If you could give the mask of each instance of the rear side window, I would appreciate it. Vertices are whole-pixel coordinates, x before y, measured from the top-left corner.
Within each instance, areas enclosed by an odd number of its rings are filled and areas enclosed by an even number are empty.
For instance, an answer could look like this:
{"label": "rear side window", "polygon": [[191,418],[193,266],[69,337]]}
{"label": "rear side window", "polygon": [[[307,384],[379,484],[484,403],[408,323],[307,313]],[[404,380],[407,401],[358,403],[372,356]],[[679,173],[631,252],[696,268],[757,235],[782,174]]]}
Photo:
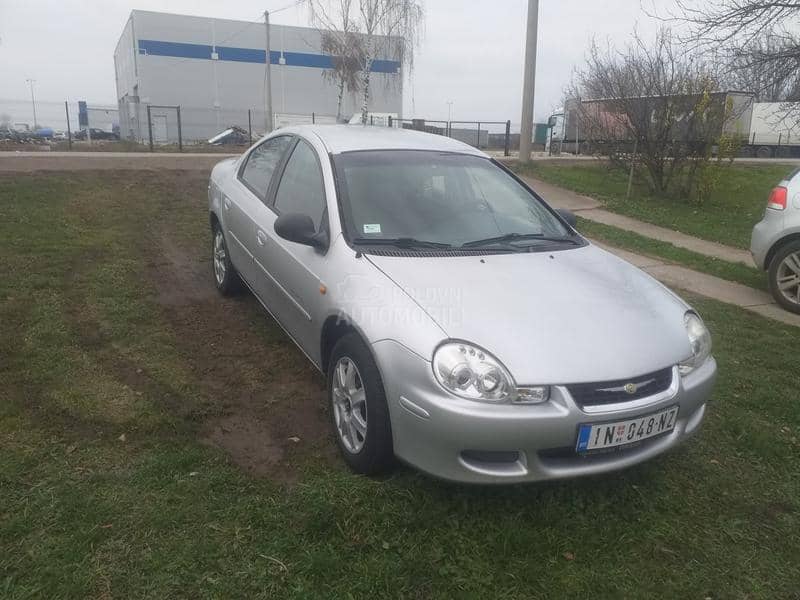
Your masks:
{"label": "rear side window", "polygon": [[287,163],[276,194],[275,207],[279,213],[301,213],[311,217],[318,231],[325,208],[325,199],[322,173],[313,148],[306,142],[300,140]]}
{"label": "rear side window", "polygon": [[253,150],[248,157],[247,162],[241,173],[241,180],[258,196],[262,199],[266,198],[272,176],[277,166],[291,142],[291,136],[280,136],[266,141]]}

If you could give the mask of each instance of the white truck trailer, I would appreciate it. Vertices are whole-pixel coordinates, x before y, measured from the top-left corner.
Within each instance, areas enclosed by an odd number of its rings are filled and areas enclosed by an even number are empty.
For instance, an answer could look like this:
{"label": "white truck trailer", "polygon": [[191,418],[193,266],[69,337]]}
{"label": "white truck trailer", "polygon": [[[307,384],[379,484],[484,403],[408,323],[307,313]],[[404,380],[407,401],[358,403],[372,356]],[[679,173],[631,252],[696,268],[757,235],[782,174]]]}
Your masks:
{"label": "white truck trailer", "polygon": [[[800,103],[795,103],[797,110],[787,111],[787,103],[756,103],[752,94],[739,92],[719,92],[711,95],[716,103],[731,107],[730,114],[720,125],[719,135],[725,134],[738,137],[741,142],[740,156],[765,158],[780,157],[800,157]],[[582,122],[582,115],[614,112],[614,101],[604,100],[581,100],[571,99],[566,102],[564,109],[557,110],[549,119],[552,129],[547,141],[547,150],[551,153],[591,154],[601,140],[596,137],[596,130]]]}

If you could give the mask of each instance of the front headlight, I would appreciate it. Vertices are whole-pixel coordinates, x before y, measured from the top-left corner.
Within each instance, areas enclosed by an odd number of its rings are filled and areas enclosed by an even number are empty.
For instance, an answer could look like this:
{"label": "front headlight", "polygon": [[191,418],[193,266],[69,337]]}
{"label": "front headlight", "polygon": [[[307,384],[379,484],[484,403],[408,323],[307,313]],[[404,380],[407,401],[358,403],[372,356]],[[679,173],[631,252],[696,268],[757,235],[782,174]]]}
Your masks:
{"label": "front headlight", "polygon": [[690,311],[685,314],[684,321],[691,348],[692,355],[684,361],[680,363],[679,370],[682,375],[690,373],[701,365],[707,360],[711,353],[712,345],[710,333],[699,316],[695,313]]}
{"label": "front headlight", "polygon": [[464,399],[495,402],[541,403],[549,398],[549,388],[545,386],[517,390],[514,380],[503,364],[482,348],[463,342],[448,342],[441,345],[433,355],[433,371],[438,382],[448,391]]}

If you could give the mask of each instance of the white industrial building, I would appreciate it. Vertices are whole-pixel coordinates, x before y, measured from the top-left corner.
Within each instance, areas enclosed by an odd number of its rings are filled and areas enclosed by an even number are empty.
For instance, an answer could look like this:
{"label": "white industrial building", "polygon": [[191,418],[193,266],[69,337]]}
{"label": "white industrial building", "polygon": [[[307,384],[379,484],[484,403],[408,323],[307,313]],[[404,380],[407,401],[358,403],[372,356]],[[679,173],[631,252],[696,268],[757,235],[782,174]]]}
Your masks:
{"label": "white industrial building", "polygon": [[[206,140],[221,130],[234,125],[247,129],[249,109],[253,133],[265,130],[265,24],[134,10],[127,21],[114,53],[120,132],[122,139],[148,141],[147,108],[150,104],[152,135],[156,143],[178,141],[178,123],[176,107],[180,107],[182,138],[187,141]],[[270,25],[272,99],[275,127],[298,122],[334,122],[337,114],[337,85],[323,74],[333,66],[332,57],[321,52],[321,32],[312,28]],[[402,75],[400,62],[393,57],[378,57],[372,68],[369,101],[370,112],[400,115],[402,111]],[[341,114],[347,118],[360,111],[360,98],[346,92]]]}

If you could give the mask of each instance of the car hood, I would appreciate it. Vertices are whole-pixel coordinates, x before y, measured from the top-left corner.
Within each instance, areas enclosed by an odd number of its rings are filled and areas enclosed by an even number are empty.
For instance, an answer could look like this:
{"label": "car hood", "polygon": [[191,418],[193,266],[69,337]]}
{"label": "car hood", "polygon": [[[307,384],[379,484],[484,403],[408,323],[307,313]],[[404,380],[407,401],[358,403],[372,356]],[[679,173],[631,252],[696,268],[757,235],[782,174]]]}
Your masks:
{"label": "car hood", "polygon": [[473,256],[409,257],[370,255],[369,260],[400,287],[436,321],[449,337],[477,344],[498,358],[509,370],[519,385],[559,384],[622,379],[648,373],[677,363],[691,355],[683,318],[688,306],[653,278],[626,262],[595,246],[588,246],[560,251]]}

